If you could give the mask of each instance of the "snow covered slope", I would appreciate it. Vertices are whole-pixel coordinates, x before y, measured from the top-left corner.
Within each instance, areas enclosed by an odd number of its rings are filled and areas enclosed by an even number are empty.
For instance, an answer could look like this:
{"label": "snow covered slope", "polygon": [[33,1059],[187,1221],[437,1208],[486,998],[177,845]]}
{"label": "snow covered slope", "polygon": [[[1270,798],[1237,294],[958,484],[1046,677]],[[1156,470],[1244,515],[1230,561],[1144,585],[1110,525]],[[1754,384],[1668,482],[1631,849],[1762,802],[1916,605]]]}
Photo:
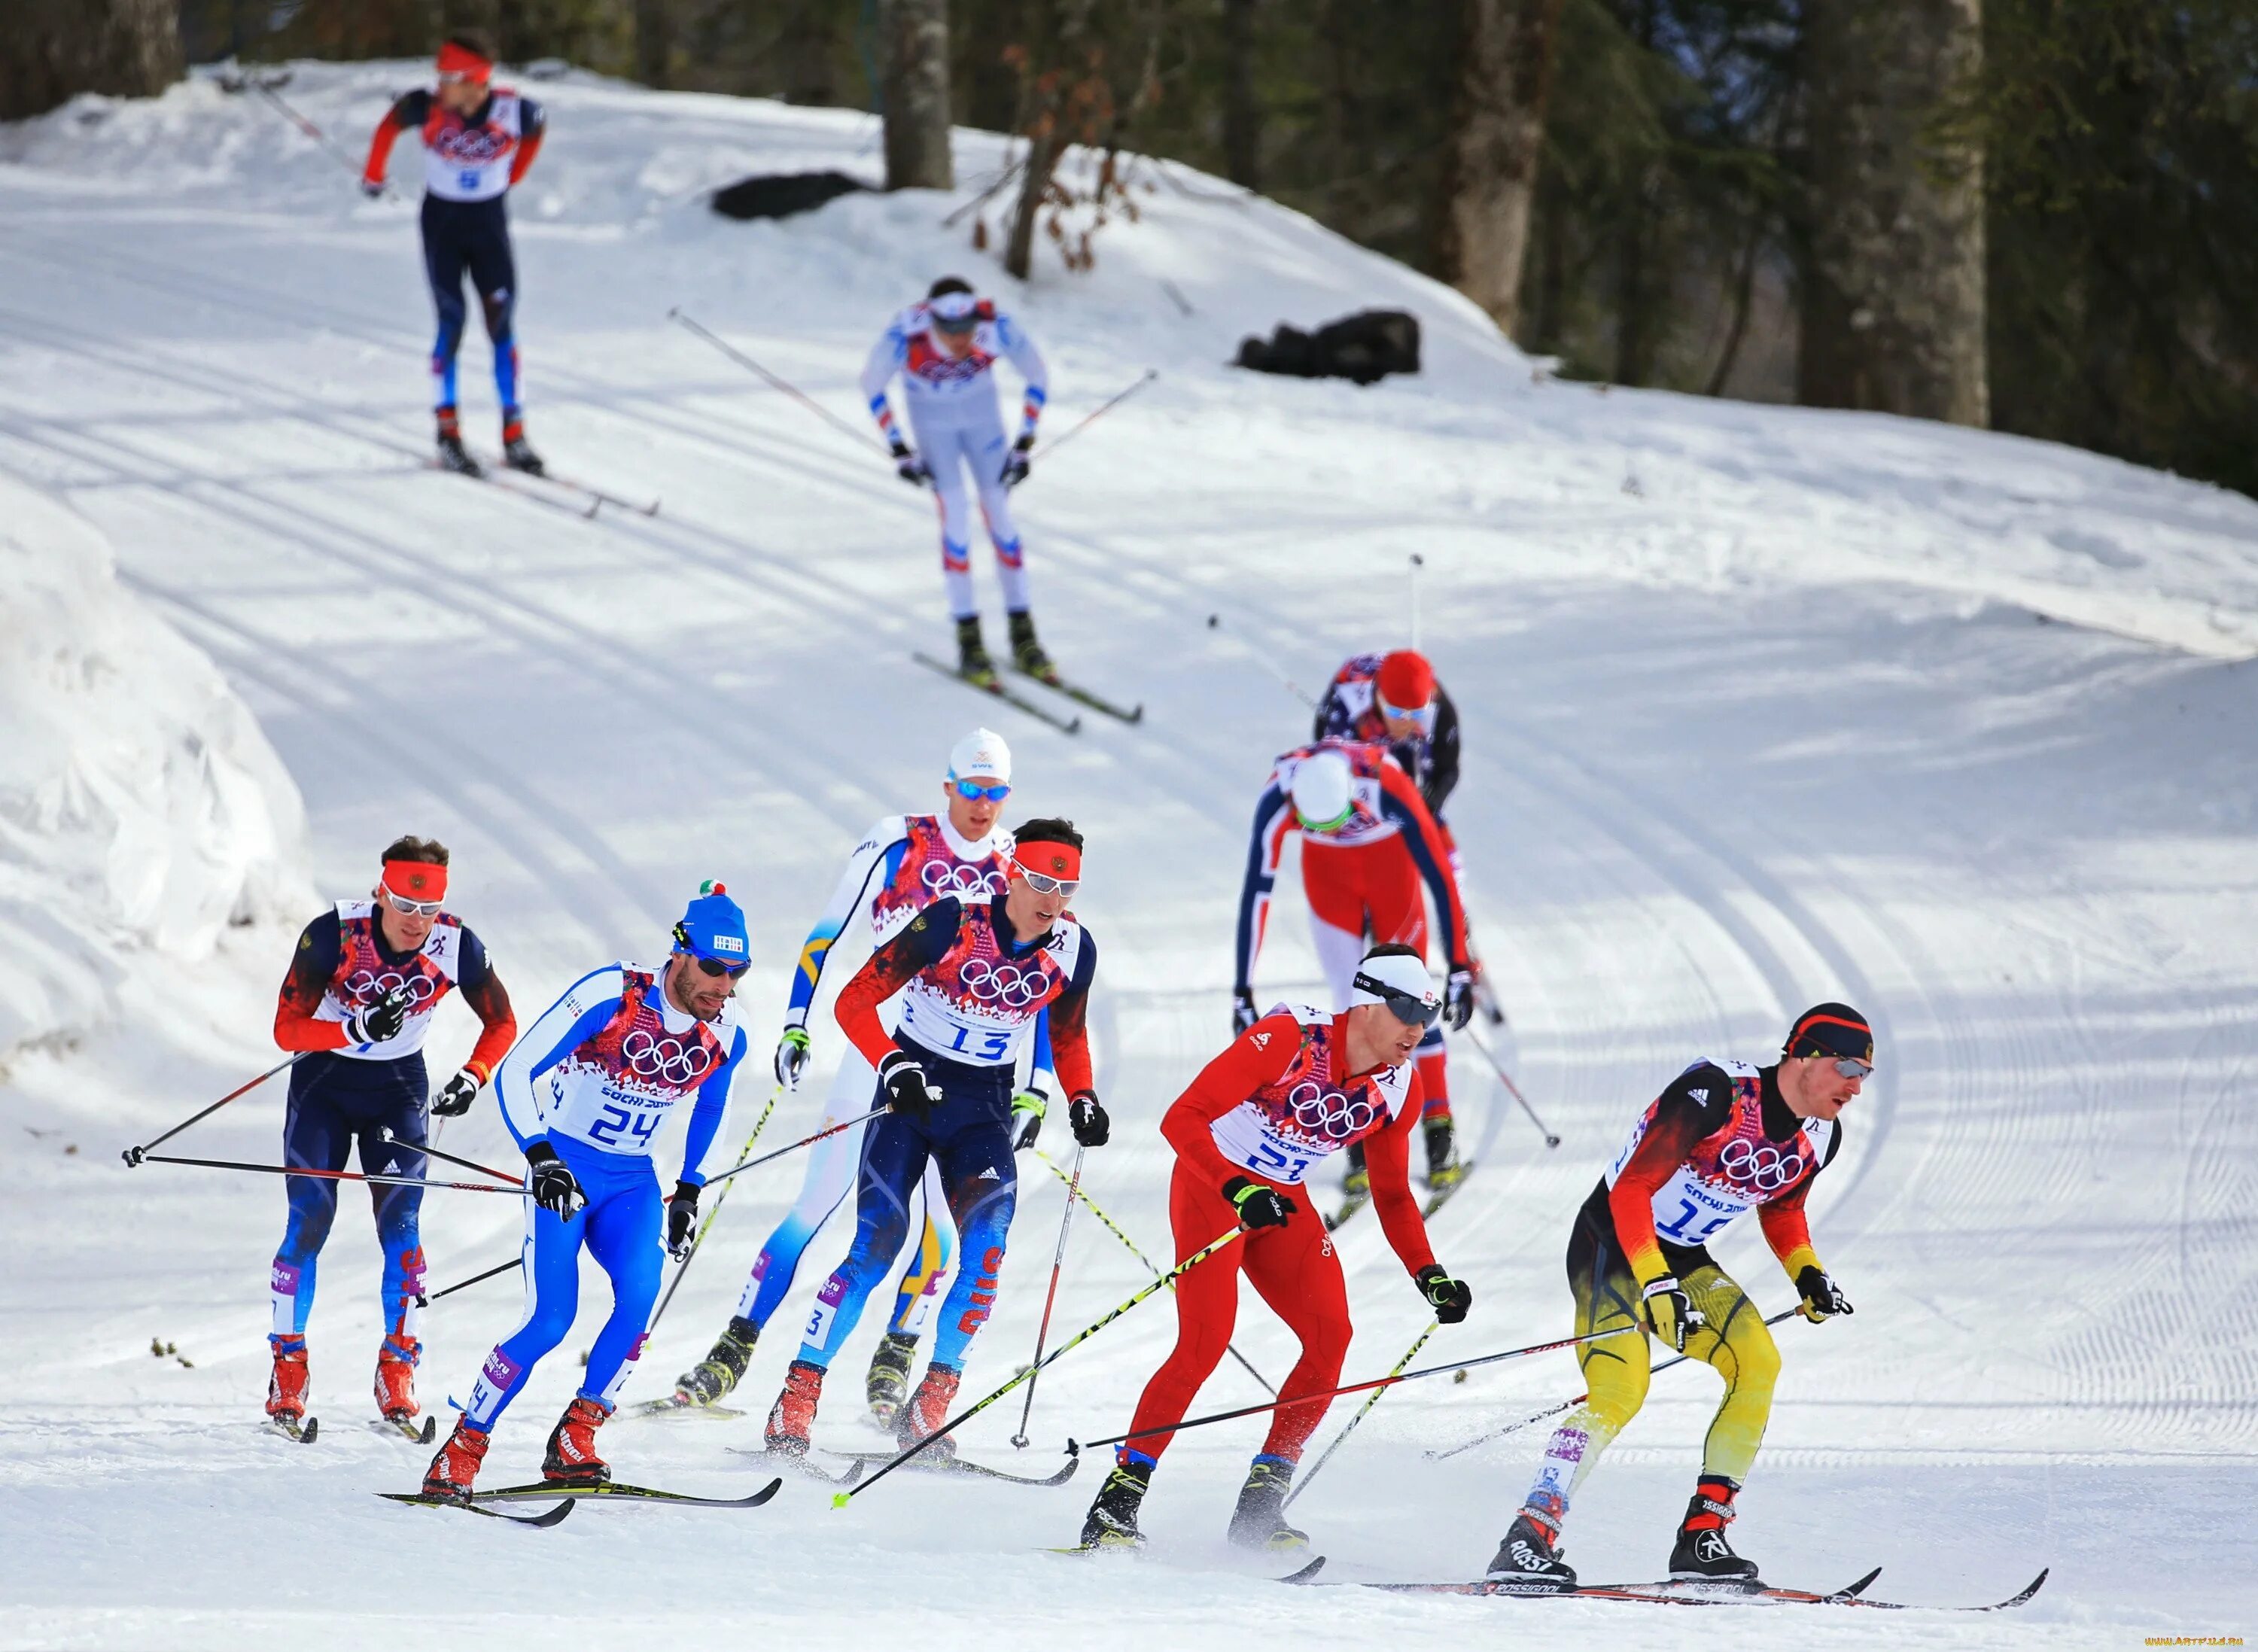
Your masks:
{"label": "snow covered slope", "polygon": [[[1467,773],[1452,815],[1480,935],[1511,1016],[1516,1078],[1565,1140],[1549,1154],[1467,1049],[1453,1065],[1480,1170],[1436,1226],[1439,1251],[1474,1285],[1474,1316],[1430,1351],[1471,1355],[1562,1333],[1566,1223],[1637,1110],[1686,1061],[1709,1053],[1760,1056],[1804,1003],[1843,995],[1883,1028],[1883,1066],[1814,1205],[1821,1250],[1859,1307],[1855,1318],[1781,1332],[1786,1372],[1739,1545],[1781,1579],[1828,1586],[1884,1564],[1882,1592],[1917,1602],[1988,1599],[2055,1567],[2032,1606],[2008,1617],[1891,1620],[1923,1644],[2122,1644],[2147,1634],[2248,1634],[2258,1567],[2258,506],[2065,449],[1942,428],[1544,383],[1459,300],[1306,222],[1175,168],[1154,173],[1140,223],[1107,227],[1090,274],[1005,292],[1054,361],[1052,436],[1151,365],[1161,378],[1052,459],[1018,495],[1046,638],[1089,680],[1147,703],[1147,720],[1070,740],[991,709],[907,656],[944,645],[928,504],[837,432],[670,324],[678,305],[852,422],[869,342],[938,273],[1005,284],[945,219],[1002,164],[1001,140],[961,133],[955,196],[850,197],[782,223],[728,223],[699,192],[752,171],[838,166],[876,176],[867,117],[694,96],[660,96],[577,76],[543,87],[552,138],[516,205],[521,330],[536,440],[562,471],[664,503],[593,521],[422,465],[429,342],[412,206],[362,202],[333,160],[255,101],[203,82],[0,131],[0,467],[59,492],[116,545],[128,585],[218,662],[308,798],[324,894],[364,888],[375,849],[401,830],[432,830],[455,847],[460,906],[536,1010],[582,968],[662,946],[665,925],[699,876],[749,894],[761,955],[746,992],[763,1046],[776,1029],[790,961],[841,857],[876,817],[932,797],[948,744],[983,716],[1019,752],[1018,812],[1073,814],[1092,836],[1090,886],[1079,905],[1103,949],[1100,1079],[1119,1122],[1094,1195],[1150,1251],[1164,1246],[1166,1154],[1152,1119],[1226,1031],[1230,928],[1253,797],[1271,757],[1308,728],[1253,651],[1305,685],[1409,626],[1408,557],[1424,557],[1423,640],[1469,720]],[[211,1172],[125,1170],[110,1155],[271,1059],[264,1039],[281,954],[186,970],[144,1032],[27,1065],[0,1089],[5,1117],[82,1145],[26,1137],[0,1163],[12,1405],[0,1416],[1,1641],[238,1644],[245,1634],[395,1645],[408,1635],[472,1632],[504,1642],[725,1633],[813,1646],[1460,1645],[1502,1634],[1593,1645],[1693,1626],[1630,1621],[1630,1606],[1285,1592],[1226,1552],[1221,1526],[1259,1425],[1183,1436],[1147,1502],[1151,1553],[1121,1568],[1035,1551],[1072,1539],[1095,1467],[1067,1491],[898,1477],[834,1514],[806,1486],[747,1515],[587,1508],[550,1534],[510,1533],[369,1494],[412,1481],[422,1456],[351,1421],[365,1413],[375,1258],[349,1195],[312,1330],[317,1407],[330,1426],[311,1450],[250,1426],[264,1386],[264,1271],[281,1219],[280,1190]],[[1557,1356],[1393,1394],[1296,1509],[1343,1579],[1468,1576],[1488,1559],[1542,1442],[1532,1434],[1440,1464],[1421,1456],[1576,1389]],[[1648,1410],[1593,1478],[1569,1554],[1589,1576],[1651,1575],[1684,1504],[1715,1383],[1692,1368],[1658,1379]],[[1372,303],[1415,310],[1427,327],[1428,372],[1363,390],[1222,367],[1241,334]],[[1046,1377],[1027,1457],[1119,1427],[1172,1333],[1164,1304],[1141,1308]],[[651,1393],[704,1350],[797,1173],[749,1177],[655,1339],[630,1394]],[[747,1482],[724,1447],[752,1437],[792,1353],[788,1314],[756,1358],[742,1423],[614,1423],[604,1437],[623,1472],[692,1489]],[[1003,1296],[968,1380],[999,1382],[1030,1345],[1057,1188],[1029,1181]],[[1376,1373],[1425,1322],[1375,1228],[1343,1231],[1358,1313],[1350,1374]],[[460,1390],[517,1315],[506,1284],[437,1305],[422,1379],[427,1403]],[[302,68],[285,94],[353,147],[415,66]],[[470,1198],[427,1204],[426,1247],[442,1284],[508,1258],[514,1216]],[[1078,1326],[1143,1281],[1097,1224],[1077,1223],[1061,1321]],[[1836,1612],[1713,1613],[1698,1623],[1757,1645],[1862,1643],[1875,1626]],[[568,1358],[540,1372],[498,1437],[493,1472],[528,1471],[575,1377]],[[273,1152],[279,1097],[266,1095],[199,1128],[216,1153]],[[1282,990],[1317,975],[1284,890],[1260,984]],[[1275,1378],[1291,1351],[1251,1301],[1239,1345]],[[1769,1307],[1789,1291],[1751,1236],[1724,1248]],[[465,347],[466,424],[492,447],[483,344]],[[447,1138],[474,1158],[507,1151],[484,1106]],[[865,1440],[847,1379],[824,1437]],[[843,1223],[812,1251],[800,1301],[845,1244]],[[1002,1419],[975,1423],[968,1449],[1011,1457]],[[468,1047],[461,1017],[436,1039],[435,1065]],[[1259,1397],[1227,1366],[1207,1399]]]}

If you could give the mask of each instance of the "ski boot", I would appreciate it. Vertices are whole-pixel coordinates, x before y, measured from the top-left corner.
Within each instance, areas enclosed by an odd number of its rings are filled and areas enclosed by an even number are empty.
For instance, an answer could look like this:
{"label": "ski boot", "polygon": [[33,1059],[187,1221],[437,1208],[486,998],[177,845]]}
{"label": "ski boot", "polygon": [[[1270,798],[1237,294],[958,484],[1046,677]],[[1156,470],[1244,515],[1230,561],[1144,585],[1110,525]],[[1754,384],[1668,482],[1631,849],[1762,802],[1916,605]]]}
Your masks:
{"label": "ski boot", "polygon": [[491,1440],[488,1433],[472,1425],[465,1415],[459,1420],[427,1470],[421,1489],[422,1496],[454,1502],[470,1502],[475,1479]]}
{"label": "ski boot", "polygon": [[759,1329],[749,1320],[734,1315],[706,1358],[678,1379],[674,1397],[677,1405],[702,1407],[714,1405],[730,1393],[744,1374],[756,1345]]}
{"label": "ski boot", "polygon": [[1346,1164],[1341,1190],[1346,1199],[1359,1202],[1368,1200],[1370,1195],[1369,1178],[1364,1153],[1360,1145],[1352,1145],[1346,1151]]}
{"label": "ski boot", "polygon": [[788,1457],[806,1457],[810,1448],[810,1438],[826,1372],[824,1368],[797,1359],[788,1366],[786,1381],[767,1419],[763,1443],[768,1452]]}
{"label": "ski boot", "polygon": [[537,477],[545,476],[545,464],[525,436],[522,420],[515,416],[505,418],[503,429],[504,462],[508,467]]}
{"label": "ski boot", "polygon": [[1558,1532],[1525,1509],[1516,1516],[1488,1568],[1487,1580],[1516,1586],[1512,1592],[1564,1591],[1575,1587],[1577,1575],[1560,1557],[1557,1548]]}
{"label": "ski boot", "polygon": [[871,1414],[881,1427],[892,1428],[908,1395],[908,1379],[919,1339],[915,1334],[891,1331],[884,1336],[875,1352],[866,1377],[866,1397]]}
{"label": "ski boot", "polygon": [[595,1453],[593,1439],[595,1432],[608,1418],[611,1413],[600,1401],[576,1395],[559,1421],[548,1440],[543,1467],[543,1481],[552,1484],[585,1486],[606,1484],[612,1478],[608,1464]]}
{"label": "ski boot", "polygon": [[484,475],[483,468],[462,444],[455,408],[449,405],[437,410],[437,445],[438,463],[443,469],[475,478]]}
{"label": "ski boot", "polygon": [[981,687],[995,687],[998,680],[994,663],[985,648],[978,617],[975,615],[956,620],[959,656],[958,674],[969,682]]}
{"label": "ski boot", "polygon": [[285,1429],[295,1429],[304,1421],[309,1379],[308,1352],[302,1338],[270,1338],[273,1362],[265,1413]]}
{"label": "ski boot", "polygon": [[388,1422],[405,1425],[421,1412],[414,1393],[415,1359],[420,1349],[412,1338],[403,1345],[388,1338],[381,1350],[375,1371],[374,1393],[379,1413]]}
{"label": "ski boot", "polygon": [[1307,1549],[1309,1541],[1307,1534],[1285,1523],[1282,1505],[1289,1491],[1295,1464],[1283,1457],[1260,1454],[1253,1458],[1229,1527],[1229,1539],[1237,1547],[1277,1552]]}
{"label": "ski boot", "polygon": [[1031,611],[1023,610],[1008,613],[1009,635],[1015,667],[1022,672],[1054,686],[1060,681],[1060,673],[1037,639]]}
{"label": "ski boot", "polygon": [[[937,1364],[929,1365],[915,1393],[896,1417],[896,1436],[898,1446],[905,1450],[938,1431],[949,1421],[949,1412],[957,1393],[961,1376],[957,1368]],[[956,1443],[953,1437],[942,1437],[927,1449],[927,1454],[937,1458],[949,1458],[956,1455]]]}
{"label": "ski boot", "polygon": [[1441,1193],[1454,1188],[1466,1174],[1466,1166],[1456,1161],[1453,1120],[1446,1112],[1423,1120],[1423,1128],[1427,1159],[1427,1185],[1431,1193]]}
{"label": "ski boot", "polygon": [[1151,1459],[1129,1455],[1114,1468],[1088,1511],[1080,1537],[1080,1546],[1085,1549],[1135,1549],[1144,1546],[1147,1539],[1137,1526],[1137,1518],[1154,1464]]}
{"label": "ski boot", "polygon": [[1680,1526],[1669,1562],[1672,1581],[1731,1585],[1751,1588],[1759,1585],[1758,1570],[1756,1563],[1734,1553],[1726,1537],[1725,1528],[1735,1516],[1733,1502],[1738,1488],[1734,1482],[1720,1478],[1702,1477]]}

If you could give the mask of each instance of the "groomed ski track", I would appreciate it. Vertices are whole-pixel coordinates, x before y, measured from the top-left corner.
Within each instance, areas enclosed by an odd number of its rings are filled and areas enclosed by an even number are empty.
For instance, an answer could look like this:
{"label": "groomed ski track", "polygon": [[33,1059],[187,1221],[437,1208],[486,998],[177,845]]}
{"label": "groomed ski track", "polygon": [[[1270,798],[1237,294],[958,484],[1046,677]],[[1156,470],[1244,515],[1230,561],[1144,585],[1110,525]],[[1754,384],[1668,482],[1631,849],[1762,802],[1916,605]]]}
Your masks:
{"label": "groomed ski track", "polygon": [[[1779,1333],[1786,1365],[1736,1542],[1787,1585],[1876,1566],[1899,1599],[1987,1599],[2045,1566],[2048,1589],[2013,1620],[1892,1619],[1892,1643],[2136,1644],[2136,1636],[2249,1633],[2258,1571],[2258,506],[2034,443],[1910,424],[1534,383],[1459,301],[1266,203],[1172,168],[1088,276],[1003,291],[1054,362],[1053,433],[1147,366],[1163,375],[1017,495],[1045,642],[1142,724],[1087,716],[1072,739],[922,671],[911,650],[945,647],[930,506],[865,453],[664,321],[680,304],[850,420],[869,339],[933,274],[1003,284],[941,218],[1000,164],[999,139],[959,134],[956,197],[853,197],[784,224],[733,225],[699,193],[750,170],[876,167],[869,120],[583,78],[545,85],[551,145],[514,208],[535,442],[565,471],[665,509],[586,521],[422,467],[427,316],[410,206],[362,203],[350,178],[257,102],[204,84],[0,130],[0,470],[39,483],[103,528],[122,578],[206,651],[257,711],[305,793],[325,896],[366,888],[373,849],[399,831],[429,830],[455,852],[459,911],[493,946],[522,1021],[587,966],[659,946],[685,890],[704,876],[749,897],[756,1047],[773,1042],[792,958],[842,857],[872,819],[934,798],[940,754],[976,721],[1012,741],[1013,814],[1071,812],[1090,833],[1101,1077],[1116,1144],[1089,1158],[1091,1191],[1156,1258],[1169,1159],[1151,1125],[1228,1027],[1229,938],[1253,796],[1308,719],[1246,653],[1267,649],[1304,687],[1342,656],[1404,640],[1408,556],[1424,557],[1423,639],[1468,720],[1466,776],[1450,812],[1479,937],[1512,1028],[1498,1048],[1564,1138],[1550,1154],[1469,1049],[1453,1063],[1480,1170],[1435,1225],[1438,1251],[1476,1293],[1473,1316],[1432,1351],[1471,1355],[1564,1330],[1567,1216],[1669,1074],[1701,1054],[1758,1055],[1802,1003],[1845,996],[1876,1017],[1885,1059],[1819,1189],[1821,1249],[1857,1315]],[[1146,1508],[1154,1548],[1137,1562],[1084,1564],[1034,1552],[1071,1540],[1090,1490],[900,1474],[835,1514],[791,1481],[758,1523],[580,1509],[553,1532],[404,1520],[366,1494],[412,1488],[428,1453],[348,1424],[367,1404],[377,1331],[365,1207],[342,1201],[313,1328],[315,1445],[262,1434],[264,1277],[281,1201],[217,1173],[117,1166],[115,1152],[264,1066],[287,943],[265,933],[160,998],[138,978],[121,1024],[0,1074],[11,1405],[0,1415],[1,1646],[757,1634],[802,1647],[1462,1646],[1529,1622],[1514,1602],[1278,1590],[1220,1542],[1251,1420],[1175,1445]],[[1332,1581],[1477,1574],[1525,1484],[1542,1427],[1442,1464],[1417,1457],[1577,1389],[1566,1358],[1391,1394],[1296,1507]],[[1651,1572],[1665,1558],[1715,1381],[1671,1372],[1576,1510],[1568,1553],[1591,1576]],[[756,1443],[815,1280],[845,1247],[843,1214],[812,1250],[740,1393],[752,1416],[713,1429],[621,1418],[601,1437],[622,1478],[702,1490],[753,1489],[721,1447]],[[1041,1471],[1067,1433],[1112,1432],[1168,1344],[1172,1319],[1153,1302],[1047,1374],[1015,1457],[1002,1406],[966,1449]],[[1402,302],[1428,327],[1429,372],[1364,391],[1218,365],[1241,332]],[[797,1166],[746,1179],[623,1396],[660,1394],[728,1313]],[[967,1380],[983,1393],[1027,1356],[1061,1190],[1025,1176],[1008,1277]],[[1348,1379],[1377,1374],[1425,1322],[1375,1223],[1341,1234],[1359,1329]],[[485,1284],[434,1307],[419,1391],[428,1407],[461,1389],[519,1311],[515,1286]],[[580,1329],[539,1373],[497,1437],[488,1478],[525,1479],[609,1296],[591,1266]],[[505,1202],[433,1196],[424,1205],[432,1279],[444,1282],[508,1258],[518,1218]],[[411,67],[302,67],[288,95],[351,147]],[[1076,1223],[1061,1322],[1101,1310],[1148,1279],[1094,1223]],[[1871,1621],[1751,1612],[1731,1621],[1749,1648],[1871,1645]],[[1289,861],[1259,982],[1275,996],[1317,978]],[[280,1087],[201,1125],[189,1151],[272,1153]],[[854,1450],[868,1314],[827,1400],[818,1443]],[[1547,1603],[1548,1638],[1618,1645],[1626,1626],[1608,1603]],[[445,1128],[451,1149],[499,1162],[509,1150],[489,1101]],[[1290,1341],[1250,1296],[1238,1344],[1275,1379]],[[485,339],[463,358],[466,424],[492,445]],[[1747,1234],[1723,1257],[1768,1309],[1788,1296]],[[836,1053],[827,1015],[804,1098],[778,1111],[810,1123]],[[1229,1360],[1207,1391],[1213,1405],[1260,1397]],[[457,1010],[434,1040],[435,1071],[468,1048]],[[975,545],[992,647],[1001,641],[983,545]]]}

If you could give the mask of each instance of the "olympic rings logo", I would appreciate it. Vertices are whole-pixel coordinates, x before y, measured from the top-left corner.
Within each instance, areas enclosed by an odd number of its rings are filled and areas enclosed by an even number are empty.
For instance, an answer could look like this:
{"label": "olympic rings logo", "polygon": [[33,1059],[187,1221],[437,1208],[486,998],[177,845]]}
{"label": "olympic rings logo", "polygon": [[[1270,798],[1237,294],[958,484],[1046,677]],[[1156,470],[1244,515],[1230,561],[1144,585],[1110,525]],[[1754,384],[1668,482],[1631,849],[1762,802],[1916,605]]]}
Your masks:
{"label": "olympic rings logo", "polygon": [[927,890],[935,897],[986,897],[1000,892],[1000,880],[995,872],[969,863],[934,860],[926,862],[920,869],[920,878]]}
{"label": "olympic rings logo", "polygon": [[976,956],[966,961],[959,969],[959,978],[967,991],[977,1001],[1000,1003],[1007,1009],[1024,1010],[1036,1003],[1048,990],[1049,978],[1038,964],[1022,968],[1001,962],[992,963]]}
{"label": "olympic rings logo", "polygon": [[1379,1116],[1379,1105],[1363,1092],[1354,1100],[1340,1091],[1329,1089],[1312,1081],[1303,1081],[1289,1093],[1289,1103],[1294,1119],[1306,1129],[1320,1132],[1334,1141],[1346,1141],[1369,1129]]}
{"label": "olympic rings logo", "polygon": [[438,981],[423,974],[404,975],[396,971],[376,972],[362,968],[347,978],[346,990],[357,1005],[370,1004],[404,987],[412,1009],[419,1008],[437,998],[441,989]]}
{"label": "olympic rings logo", "polygon": [[1735,1181],[1769,1193],[1779,1191],[1796,1179],[1805,1166],[1801,1152],[1793,1150],[1784,1153],[1777,1148],[1737,1139],[1726,1143],[1717,1154],[1720,1168]]}
{"label": "olympic rings logo", "polygon": [[630,1070],[642,1078],[662,1081],[678,1088],[702,1075],[712,1064],[713,1053],[699,1042],[685,1044],[675,1037],[657,1038],[643,1028],[632,1030],[622,1042],[621,1053]]}

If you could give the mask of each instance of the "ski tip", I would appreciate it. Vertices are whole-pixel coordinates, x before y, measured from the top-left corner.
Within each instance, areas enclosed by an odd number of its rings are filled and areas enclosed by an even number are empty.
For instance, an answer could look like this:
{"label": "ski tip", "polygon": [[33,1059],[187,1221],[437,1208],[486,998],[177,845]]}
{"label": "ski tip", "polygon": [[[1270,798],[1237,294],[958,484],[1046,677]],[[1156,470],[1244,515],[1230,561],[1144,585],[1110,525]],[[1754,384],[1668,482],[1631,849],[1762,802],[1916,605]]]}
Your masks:
{"label": "ski tip", "polygon": [[1305,1584],[1313,1580],[1327,1563],[1327,1556],[1317,1556],[1297,1570],[1278,1579],[1280,1583],[1292,1585]]}
{"label": "ski tip", "polygon": [[2014,1595],[1999,1603],[1999,1609],[2011,1608],[2027,1603],[2041,1588],[2050,1574],[2050,1567],[2041,1570],[2029,1585]]}
{"label": "ski tip", "polygon": [[742,1500],[744,1507],[762,1507],[778,1493],[784,1483],[782,1477],[778,1476],[758,1492]]}
{"label": "ski tip", "polygon": [[1082,1460],[1078,1455],[1069,1457],[1067,1461],[1057,1471],[1038,1482],[1045,1486],[1054,1486],[1065,1484],[1074,1477],[1081,1465]]}
{"label": "ski tip", "polygon": [[1851,1584],[1837,1591],[1833,1598],[1840,1599],[1854,1599],[1872,1585],[1881,1573],[1882,1568],[1878,1566]]}
{"label": "ski tip", "polygon": [[317,1417],[309,1417],[298,1436],[298,1443],[304,1444],[313,1443],[316,1440],[319,1430],[319,1422]]}
{"label": "ski tip", "polygon": [[427,1418],[419,1437],[419,1443],[426,1446],[433,1444],[436,1440],[436,1416]]}

